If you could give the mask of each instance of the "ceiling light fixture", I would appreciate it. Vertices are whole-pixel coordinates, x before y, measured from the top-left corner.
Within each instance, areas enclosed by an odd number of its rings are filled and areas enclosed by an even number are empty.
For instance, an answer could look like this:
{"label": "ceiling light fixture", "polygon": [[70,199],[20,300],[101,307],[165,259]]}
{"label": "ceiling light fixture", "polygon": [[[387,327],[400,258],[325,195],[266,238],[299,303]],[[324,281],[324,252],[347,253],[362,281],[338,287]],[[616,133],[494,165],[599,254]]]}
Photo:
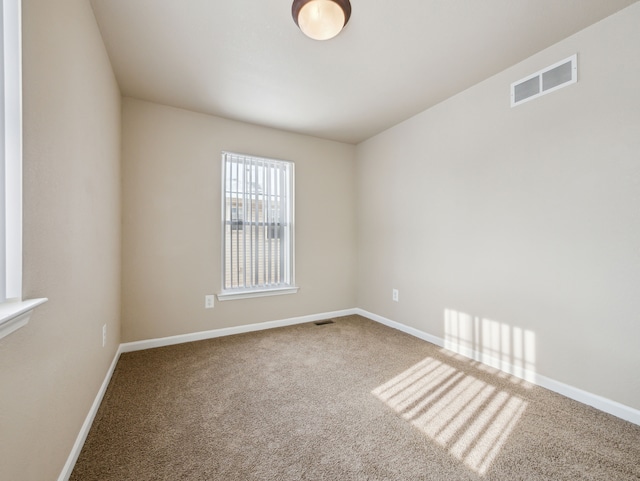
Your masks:
{"label": "ceiling light fixture", "polygon": [[318,40],[327,40],[332,38],[339,34],[350,18],[351,12],[351,5],[349,0],[294,0],[292,6],[292,15],[295,22],[304,34],[313,39]]}

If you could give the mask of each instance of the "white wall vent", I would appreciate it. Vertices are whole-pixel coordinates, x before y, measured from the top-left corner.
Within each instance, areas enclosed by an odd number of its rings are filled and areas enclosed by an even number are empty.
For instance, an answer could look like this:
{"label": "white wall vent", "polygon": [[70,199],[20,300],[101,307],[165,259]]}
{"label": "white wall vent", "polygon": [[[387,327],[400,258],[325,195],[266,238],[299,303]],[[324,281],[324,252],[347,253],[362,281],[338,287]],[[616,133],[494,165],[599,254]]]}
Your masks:
{"label": "white wall vent", "polygon": [[577,82],[577,54],[566,59],[556,63],[527,77],[511,84],[511,106],[513,107],[551,92]]}

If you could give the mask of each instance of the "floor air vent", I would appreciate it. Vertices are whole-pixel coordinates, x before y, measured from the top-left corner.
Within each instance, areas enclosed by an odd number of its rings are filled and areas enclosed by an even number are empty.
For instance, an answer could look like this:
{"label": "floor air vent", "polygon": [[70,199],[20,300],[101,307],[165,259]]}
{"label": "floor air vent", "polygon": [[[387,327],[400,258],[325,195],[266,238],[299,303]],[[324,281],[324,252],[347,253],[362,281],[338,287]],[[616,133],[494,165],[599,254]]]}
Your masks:
{"label": "floor air vent", "polygon": [[324,320],[315,322],[313,323],[318,326],[329,324],[333,324],[335,322],[332,320]]}
{"label": "floor air vent", "polygon": [[511,85],[511,106],[513,107],[556,90],[577,82],[577,53],[572,56],[512,84]]}

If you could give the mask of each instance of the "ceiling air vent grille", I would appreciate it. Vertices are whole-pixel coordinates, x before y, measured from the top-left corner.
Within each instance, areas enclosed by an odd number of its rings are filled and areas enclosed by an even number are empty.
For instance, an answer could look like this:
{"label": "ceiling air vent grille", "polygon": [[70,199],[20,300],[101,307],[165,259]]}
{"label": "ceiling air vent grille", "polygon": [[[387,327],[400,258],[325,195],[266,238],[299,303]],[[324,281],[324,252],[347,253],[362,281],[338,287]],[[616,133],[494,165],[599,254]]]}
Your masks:
{"label": "ceiling air vent grille", "polygon": [[556,90],[577,82],[577,53],[570,57],[535,73],[523,79],[511,84],[511,106],[513,107]]}

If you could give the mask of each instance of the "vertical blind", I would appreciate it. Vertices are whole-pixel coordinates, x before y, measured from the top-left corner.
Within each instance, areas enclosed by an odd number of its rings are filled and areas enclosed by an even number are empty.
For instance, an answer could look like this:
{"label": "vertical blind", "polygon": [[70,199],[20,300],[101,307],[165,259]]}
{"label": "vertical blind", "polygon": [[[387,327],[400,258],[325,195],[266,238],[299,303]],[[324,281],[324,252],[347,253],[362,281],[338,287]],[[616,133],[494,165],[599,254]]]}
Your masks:
{"label": "vertical blind", "polygon": [[292,286],[293,280],[293,162],[269,159],[245,155],[223,152],[223,282],[224,290],[255,290],[282,288]]}

